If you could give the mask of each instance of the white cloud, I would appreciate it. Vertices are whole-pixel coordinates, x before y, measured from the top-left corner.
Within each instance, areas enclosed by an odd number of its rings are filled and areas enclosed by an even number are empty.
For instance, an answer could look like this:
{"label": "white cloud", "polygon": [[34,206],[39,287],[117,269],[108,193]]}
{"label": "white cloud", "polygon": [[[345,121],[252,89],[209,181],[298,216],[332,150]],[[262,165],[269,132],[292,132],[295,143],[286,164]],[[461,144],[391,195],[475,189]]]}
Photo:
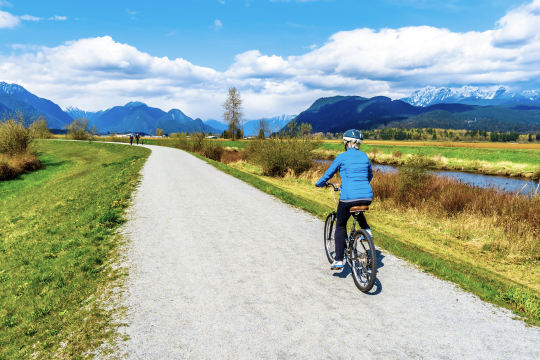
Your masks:
{"label": "white cloud", "polygon": [[224,27],[223,26],[223,25],[221,21],[216,19],[214,22],[214,27],[216,31]]}
{"label": "white cloud", "polygon": [[[311,48],[305,55],[287,57],[263,54],[257,50],[247,51],[237,55],[228,70],[224,72],[194,65],[186,60],[152,56],[126,44],[117,43],[110,37],[83,39],[52,48],[18,48],[18,54],[0,58],[1,81],[18,82],[40,96],[48,98],[65,107],[71,105],[93,109],[101,109],[138,99],[163,109],[180,108],[192,117],[219,118],[226,90],[230,86],[239,87],[245,100],[245,110],[247,118],[255,118],[283,113],[299,113],[319,97],[341,94],[369,96],[384,95],[396,98],[408,95],[410,91],[427,85],[440,86],[459,86],[465,84],[489,86],[502,83],[516,89],[540,89],[540,30],[540,0],[535,1],[511,11],[499,20],[493,29],[482,32],[455,33],[447,29],[423,26],[375,30],[366,28],[335,33],[323,46]],[[221,21],[215,20],[213,27],[222,27]]]}
{"label": "white cloud", "polygon": [[1,11],[0,9],[0,29],[5,28],[13,28],[19,24],[20,22],[19,18],[7,12]]}
{"label": "white cloud", "polygon": [[6,1],[0,0],[0,7],[2,7],[2,6],[11,8],[14,6],[11,3]]}
{"label": "white cloud", "polygon": [[21,18],[19,19],[30,21],[38,21],[42,20],[42,18],[29,15],[24,15],[19,17]]}
{"label": "white cloud", "polygon": [[217,1],[223,5],[225,5],[225,1],[223,0],[219,0]]}
{"label": "white cloud", "polygon": [[58,21],[67,20],[67,17],[65,16],[60,16],[56,15],[53,17],[48,18],[48,20],[56,20]]}

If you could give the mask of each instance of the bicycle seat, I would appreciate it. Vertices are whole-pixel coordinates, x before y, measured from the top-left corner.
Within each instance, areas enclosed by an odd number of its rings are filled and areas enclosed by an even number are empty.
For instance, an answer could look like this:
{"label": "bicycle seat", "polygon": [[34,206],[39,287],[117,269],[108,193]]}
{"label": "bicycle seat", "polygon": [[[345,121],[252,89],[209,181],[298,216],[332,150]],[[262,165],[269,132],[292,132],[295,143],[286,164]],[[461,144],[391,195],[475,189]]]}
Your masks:
{"label": "bicycle seat", "polygon": [[365,205],[363,206],[354,206],[350,208],[350,212],[352,213],[364,211],[368,211],[369,210],[369,206]]}

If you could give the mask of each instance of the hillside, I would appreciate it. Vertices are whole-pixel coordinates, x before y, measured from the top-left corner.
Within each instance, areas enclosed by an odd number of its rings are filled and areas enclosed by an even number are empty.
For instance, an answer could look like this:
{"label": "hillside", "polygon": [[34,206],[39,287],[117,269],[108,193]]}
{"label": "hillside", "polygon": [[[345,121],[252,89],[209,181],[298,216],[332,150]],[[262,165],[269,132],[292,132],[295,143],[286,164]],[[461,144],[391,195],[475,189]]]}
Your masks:
{"label": "hillside", "polygon": [[428,106],[414,106],[402,101],[380,96],[369,99],[351,96],[319,99],[311,106],[295,118],[298,123],[308,123],[312,125],[314,132],[343,132],[352,128],[367,130],[388,126],[393,127],[414,127],[427,128],[431,127],[461,129],[474,129],[490,131],[515,131],[522,132],[537,131],[540,127],[540,110],[533,106],[490,106],[478,106],[459,103],[440,103]]}
{"label": "hillside", "polygon": [[67,124],[71,123],[74,120],[56,104],[48,99],[41,98],[31,93],[21,86],[16,84],[8,84],[4,82],[0,82],[0,93],[5,93],[24,101],[44,115],[47,119],[51,127],[56,127],[60,128]]}

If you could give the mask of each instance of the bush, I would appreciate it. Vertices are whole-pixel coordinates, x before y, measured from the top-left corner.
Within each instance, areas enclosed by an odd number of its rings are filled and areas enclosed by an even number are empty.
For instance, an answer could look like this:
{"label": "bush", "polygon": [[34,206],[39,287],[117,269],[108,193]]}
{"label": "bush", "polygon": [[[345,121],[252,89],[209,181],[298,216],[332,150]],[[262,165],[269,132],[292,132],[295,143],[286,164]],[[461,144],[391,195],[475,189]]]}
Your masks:
{"label": "bush", "polygon": [[538,181],[540,181],[540,166],[537,171],[534,173],[533,174],[532,179]]}
{"label": "bush", "polygon": [[41,163],[38,158],[31,154],[25,154],[23,155],[14,155],[9,157],[5,156],[0,156],[0,181],[8,180],[26,172],[34,171],[41,168]]}
{"label": "bush", "polygon": [[313,164],[313,156],[312,151],[315,145],[314,143],[307,141],[302,141],[295,138],[290,139],[255,140],[246,149],[249,158],[252,162],[261,166],[265,175],[274,176],[283,176],[290,171],[299,174],[310,169]]}
{"label": "bush", "polygon": [[35,139],[49,139],[53,137],[53,135],[48,128],[48,125],[46,119],[42,115],[39,119],[31,124],[28,129],[29,129],[31,137]]}
{"label": "bush", "polygon": [[419,152],[406,162],[405,166],[399,168],[400,177],[399,180],[399,192],[403,197],[409,193],[415,193],[429,180],[432,175],[427,170],[428,167],[433,164],[433,160],[426,157]]}
{"label": "bush", "polygon": [[397,151],[396,151],[392,153],[392,156],[395,158],[401,158],[403,154],[401,153],[403,152]]}
{"label": "bush", "polygon": [[206,141],[202,144],[204,144],[202,152],[205,157],[209,159],[217,161],[221,161],[222,156],[225,150],[223,146],[221,144],[214,142],[210,141]]}
{"label": "bush", "polygon": [[31,145],[31,139],[30,132],[24,126],[22,117],[17,120],[11,119],[0,122],[0,153],[9,155],[9,156],[25,154],[29,152]]}
{"label": "bush", "polygon": [[90,134],[89,125],[88,119],[84,118],[79,118],[74,120],[71,124],[65,126],[65,130],[66,128],[70,137],[75,140],[87,140]]}

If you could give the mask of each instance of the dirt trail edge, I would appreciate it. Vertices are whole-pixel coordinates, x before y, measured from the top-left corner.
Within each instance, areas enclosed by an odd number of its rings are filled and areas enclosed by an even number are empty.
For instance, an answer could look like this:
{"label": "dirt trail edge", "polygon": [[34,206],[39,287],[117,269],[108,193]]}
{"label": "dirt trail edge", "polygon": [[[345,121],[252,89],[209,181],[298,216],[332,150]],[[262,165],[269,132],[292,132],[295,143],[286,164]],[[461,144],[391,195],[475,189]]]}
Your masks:
{"label": "dirt trail edge", "polygon": [[317,218],[287,205],[183,151],[166,147],[148,146],[153,151],[142,171],[142,179],[124,228],[130,239],[127,261],[131,269],[124,291],[123,304],[128,307],[127,326],[119,330],[130,338],[120,343],[115,357],[134,359],[251,359],[266,358],[415,359],[540,359],[540,330],[513,319],[511,312],[483,302],[452,284],[438,279],[383,251],[379,257],[378,283],[371,295],[361,293],[355,287],[349,271],[331,272],[324,253],[322,237],[324,224]]}

